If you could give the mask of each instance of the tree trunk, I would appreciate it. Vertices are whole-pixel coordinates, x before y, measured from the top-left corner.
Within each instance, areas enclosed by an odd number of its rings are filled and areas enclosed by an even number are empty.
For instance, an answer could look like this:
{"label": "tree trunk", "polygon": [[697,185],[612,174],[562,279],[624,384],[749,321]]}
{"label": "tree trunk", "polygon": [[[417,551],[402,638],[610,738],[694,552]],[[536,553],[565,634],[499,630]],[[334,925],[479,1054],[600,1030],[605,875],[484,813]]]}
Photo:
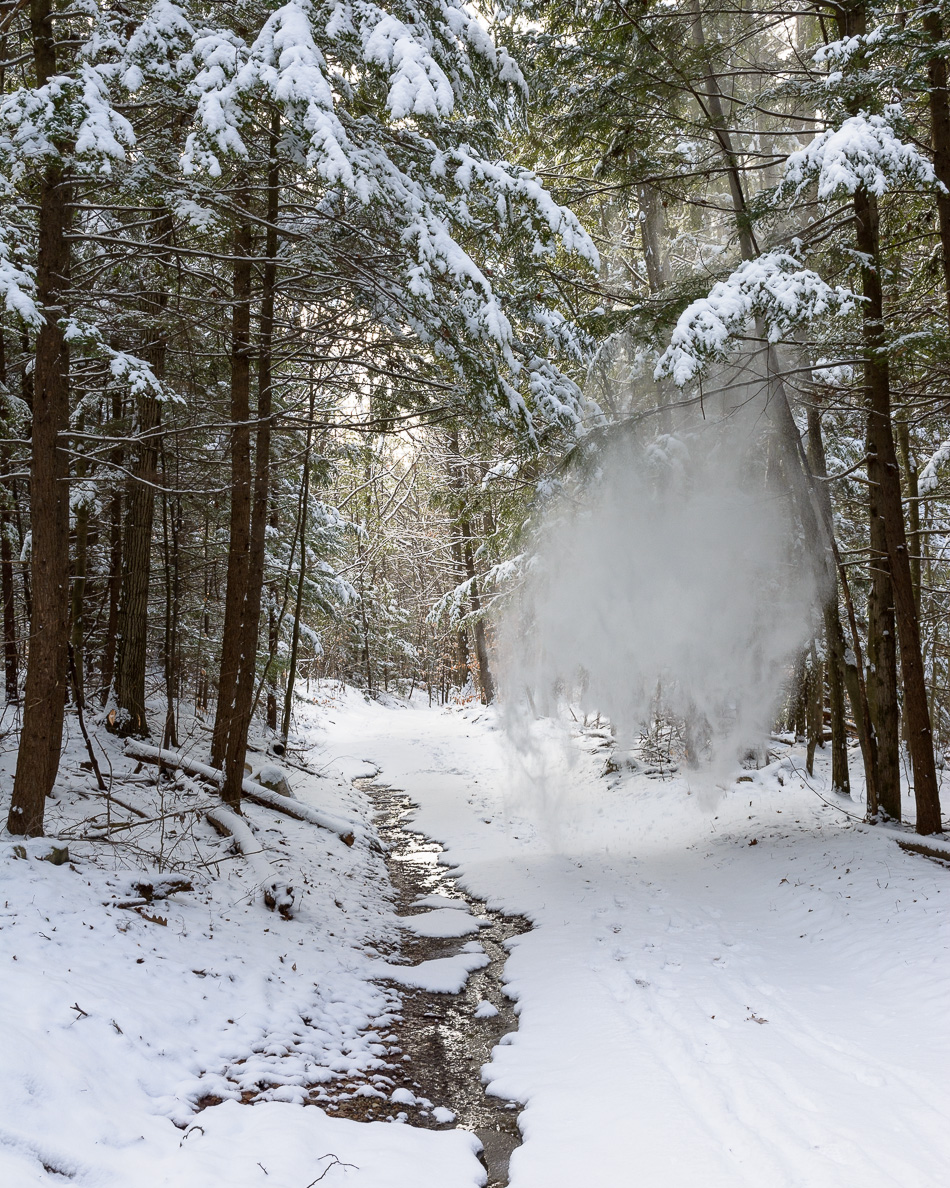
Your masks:
{"label": "tree trunk", "polygon": [[[946,302],[950,321],[950,97],[948,93],[948,70],[946,57],[936,53],[928,62],[928,94],[931,117],[931,134],[934,170],[937,178],[947,189],[936,193],[936,199]],[[940,9],[926,2],[922,14],[923,27],[935,47],[941,46],[944,39]]]}
{"label": "tree trunk", "polygon": [[240,804],[249,729],[253,705],[261,605],[263,592],[271,442],[272,390],[272,349],[275,302],[279,176],[277,155],[279,123],[275,116],[270,135],[270,158],[268,174],[267,227],[259,328],[257,425],[254,482],[245,594],[241,630],[241,645],[234,699],[234,709],[230,719],[224,761],[223,799],[230,805]]}
{"label": "tree trunk", "polygon": [[904,521],[900,475],[892,427],[890,381],[884,330],[883,292],[880,278],[879,225],[876,199],[863,188],[855,192],[856,245],[865,260],[862,269],[866,383],[868,406],[868,436],[872,451],[869,456],[868,475],[871,482],[878,484],[880,517],[883,525],[893,591],[904,686],[904,709],[907,719],[907,736],[913,771],[918,833],[927,834],[942,832],[933,742],[919,628]]}
{"label": "tree trunk", "polygon": [[488,705],[494,700],[495,692],[494,682],[490,667],[484,621],[481,615],[481,603],[476,576],[470,524],[468,520],[464,520],[461,525],[467,576],[470,584],[470,595],[474,621],[473,631],[475,639],[476,652],[483,703]]}
{"label": "tree trunk", "polygon": [[[117,485],[110,501],[109,520],[109,544],[108,603],[105,640],[101,664],[101,701],[104,706],[112,692],[114,678],[118,628],[118,619],[122,578],[122,486]],[[121,399],[117,396],[113,398],[112,417],[113,421],[117,427],[122,417]],[[117,471],[122,464],[123,450],[120,444],[111,453],[110,461]]]}
{"label": "tree trunk", "polygon": [[[61,320],[68,304],[70,261],[69,228],[71,191],[59,159],[46,164],[40,186],[38,226],[37,295],[46,317],[38,332],[34,370],[30,494],[32,609],[22,727],[8,825],[12,834],[37,836],[43,833],[45,799],[52,789],[60,761],[66,690],[69,593],[69,459],[61,437],[69,428],[69,359]],[[29,5],[36,86],[44,86],[57,69],[50,0],[33,0]]]}
{"label": "tree trunk", "polygon": [[[833,587],[828,593],[823,604],[823,618],[825,629],[826,667],[829,690],[829,705],[832,757],[832,788],[838,794],[850,797],[850,779],[848,763],[844,697],[846,682],[845,648],[839,613],[837,572],[832,572],[830,576]],[[812,475],[821,480],[827,477],[826,459],[823,445],[820,413],[813,404],[806,409],[808,434],[807,459]],[[831,522],[831,502],[826,483],[818,482],[818,494],[822,515]],[[856,721],[859,712],[855,709]]]}
{"label": "tree trunk", "polygon": [[813,642],[811,648],[811,662],[808,670],[807,685],[807,736],[806,769],[809,776],[814,776],[814,760],[816,749],[824,746],[824,722],[823,718],[824,686],[824,667],[818,656],[817,650]]}
{"label": "tree trunk", "polygon": [[145,699],[148,634],[148,606],[151,572],[151,555],[155,488],[157,484],[158,430],[160,419],[160,404],[154,396],[146,395],[139,398],[137,413],[135,460],[126,498],[126,520],[123,534],[122,573],[118,611],[116,673],[114,685],[115,716],[110,728],[121,737],[149,738]]}
{"label": "tree trunk", "polygon": [[921,560],[923,551],[921,529],[918,479],[919,473],[914,454],[911,448],[908,424],[904,416],[895,421],[897,444],[901,461],[907,498],[908,538],[911,574],[917,611],[919,618],[921,603]]}
{"label": "tree trunk", "polygon": [[[19,699],[18,678],[18,659],[16,629],[12,532],[13,528],[11,510],[14,501],[12,485],[8,477],[10,467],[9,446],[0,444],[0,468],[3,478],[0,494],[0,596],[3,608],[3,624],[5,701],[8,705],[17,704]],[[8,382],[4,334],[0,329],[0,383],[7,392]],[[8,419],[4,417],[2,424],[3,436],[8,437],[13,433]]]}
{"label": "tree trunk", "polygon": [[[240,214],[236,216],[233,234],[233,304],[231,338],[231,493],[229,547],[217,706],[212,738],[211,761],[214,767],[222,767],[235,705],[235,698],[243,648],[242,624],[247,585],[250,537],[251,484],[250,431],[250,320],[252,269],[251,225],[249,219]],[[248,209],[249,193],[243,187],[236,196],[235,205],[242,212]],[[226,803],[239,811],[240,793],[235,797],[232,786]]]}
{"label": "tree trunk", "polygon": [[[901,815],[899,719],[896,631],[892,586],[884,523],[879,506],[879,488],[873,485],[869,487],[870,557],[870,588],[868,597],[867,678],[868,701],[877,742],[878,762],[877,803],[868,802],[868,813],[872,816],[879,810],[889,817],[899,820]],[[869,459],[874,451],[868,442]]]}
{"label": "tree trunk", "polygon": [[[300,550],[298,579],[291,635],[291,643],[281,726],[281,739],[286,748],[290,729],[299,643],[302,606],[305,588],[307,555],[306,532],[308,513],[310,474],[310,462],[314,400],[313,389],[311,388],[310,416],[308,424],[300,509]],[[368,641],[368,630],[363,610],[364,640]],[[368,642],[364,645],[368,656]],[[371,685],[367,691],[372,694]],[[361,609],[364,604],[361,598]]]}
{"label": "tree trunk", "polygon": [[[85,671],[84,641],[85,637],[85,599],[88,555],[89,513],[88,505],[84,501],[75,511],[75,557],[72,576],[70,614],[71,623],[70,636],[74,674],[73,680],[77,705],[85,703],[84,675]],[[81,461],[77,466],[77,478],[85,472],[85,467]]]}

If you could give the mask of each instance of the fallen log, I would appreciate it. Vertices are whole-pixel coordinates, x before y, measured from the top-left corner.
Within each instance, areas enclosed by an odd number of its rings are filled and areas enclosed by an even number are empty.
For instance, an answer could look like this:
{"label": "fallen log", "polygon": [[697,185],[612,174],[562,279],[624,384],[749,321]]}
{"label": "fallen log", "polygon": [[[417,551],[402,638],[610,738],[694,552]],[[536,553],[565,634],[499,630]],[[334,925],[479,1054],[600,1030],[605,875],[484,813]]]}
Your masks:
{"label": "fallen log", "polygon": [[[353,823],[316,809],[267,788],[253,780],[244,779],[242,789],[243,795],[253,803],[278,811],[295,819],[309,823],[334,833],[348,846],[353,846],[356,836],[356,827]],[[223,774],[217,769],[174,751],[163,749],[130,739],[125,742],[125,754],[139,762],[156,764],[182,770],[188,774],[208,782],[219,788],[223,785]]]}
{"label": "fallen log", "polygon": [[272,865],[263,855],[261,844],[244,819],[228,807],[221,805],[207,810],[206,818],[222,836],[230,836],[249,866],[263,894],[265,904],[269,909],[277,911],[283,919],[291,919],[294,900],[293,887],[275,871]]}

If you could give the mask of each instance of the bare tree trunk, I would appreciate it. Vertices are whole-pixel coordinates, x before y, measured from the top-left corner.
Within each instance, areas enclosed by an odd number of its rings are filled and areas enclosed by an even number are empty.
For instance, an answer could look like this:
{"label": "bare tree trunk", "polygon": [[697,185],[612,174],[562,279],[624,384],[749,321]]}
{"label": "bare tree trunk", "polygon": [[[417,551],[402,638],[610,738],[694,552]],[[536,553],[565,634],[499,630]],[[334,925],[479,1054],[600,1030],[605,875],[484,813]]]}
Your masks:
{"label": "bare tree trunk", "polygon": [[[68,455],[61,437],[69,428],[69,369],[68,350],[61,321],[68,302],[70,262],[69,229],[71,189],[58,159],[46,164],[40,186],[38,229],[37,295],[46,317],[37,334],[34,374],[30,503],[32,606],[22,728],[7,829],[13,834],[37,836],[43,833],[45,801],[53,786],[61,755],[66,686],[68,634],[69,536]],[[29,6],[36,85],[43,86],[58,71],[49,0],[33,0]]]}
{"label": "bare tree trunk", "polygon": [[917,611],[919,617],[921,604],[921,571],[922,543],[919,494],[919,472],[911,446],[907,420],[902,416],[895,423],[897,444],[901,461],[907,498],[908,538],[911,574]]}
{"label": "bare tree trunk", "polygon": [[[247,584],[250,541],[251,481],[250,434],[250,319],[252,272],[251,224],[248,218],[239,213],[235,218],[233,237],[233,304],[231,338],[231,492],[229,546],[217,705],[212,739],[211,760],[213,766],[222,767],[235,704],[235,697],[243,647],[242,623]],[[245,181],[235,198],[235,205],[240,213],[248,209],[249,197]],[[232,787],[227,804],[239,811],[241,794],[234,796]]]}
{"label": "bare tree trunk", "polygon": [[[136,410],[138,438],[131,481],[129,485],[118,621],[117,666],[115,685],[116,715],[113,728],[119,735],[143,738],[149,737],[145,700],[146,671],[148,659],[148,604],[151,573],[151,559],[160,438],[161,405],[155,395],[147,394],[139,398]],[[146,335],[144,354],[158,380],[164,379],[167,346],[164,329],[158,320],[167,303],[168,295],[160,275],[158,283],[143,295]],[[164,247],[159,256],[166,259],[172,224],[168,213],[158,209],[156,246]]]}
{"label": "bare tree trunk", "polygon": [[671,281],[671,273],[668,256],[665,249],[666,227],[665,211],[661,196],[657,190],[649,183],[642,183],[638,188],[639,219],[645,264],[651,293],[657,294]]}
{"label": "bare tree trunk", "polygon": [[[109,521],[109,548],[108,603],[105,642],[102,656],[100,677],[101,685],[101,702],[106,704],[111,694],[114,680],[122,574],[122,487],[117,484],[110,502]],[[112,418],[117,426],[122,416],[121,398],[116,395],[113,399]],[[112,465],[118,469],[122,465],[123,451],[120,444],[112,452],[110,458]]]}
{"label": "bare tree trunk", "polygon": [[180,501],[169,525],[168,469],[164,443],[161,450],[163,490],[162,501],[162,549],[165,597],[163,661],[166,696],[166,715],[163,733],[163,747],[174,748],[178,746],[176,711],[178,663],[179,553]]}
{"label": "bare tree trunk", "polygon": [[[12,522],[13,490],[8,476],[10,468],[9,447],[3,444],[0,448],[0,471],[3,479],[0,491],[0,595],[3,607],[3,621],[5,700],[8,705],[17,704],[19,699],[18,678],[18,657],[16,631],[14,570],[13,565]],[[0,329],[0,383],[8,393],[8,382],[4,334]],[[8,418],[4,417],[2,424],[3,436],[10,437],[12,430]]]}
{"label": "bare tree trunk", "polygon": [[460,524],[464,543],[464,551],[467,576],[470,584],[470,595],[474,621],[473,631],[475,639],[476,652],[483,703],[489,704],[494,700],[495,692],[494,680],[490,668],[484,621],[481,615],[481,603],[475,569],[470,522],[465,520]]}
{"label": "bare tree trunk", "polygon": [[241,629],[241,645],[234,698],[234,709],[230,719],[224,761],[223,799],[230,805],[240,804],[249,729],[253,705],[261,606],[263,591],[271,443],[272,385],[272,350],[275,302],[279,177],[277,153],[280,122],[275,115],[269,142],[270,156],[268,175],[267,226],[259,327],[257,424],[254,483],[245,593]]}
{"label": "bare tree trunk", "polygon": [[[878,488],[872,485],[869,489],[870,552],[870,588],[868,597],[867,678],[868,701],[877,742],[878,760],[877,803],[868,803],[868,812],[872,815],[879,810],[889,817],[900,820],[901,810],[898,680],[895,613],[884,523],[879,507]],[[874,451],[869,441],[869,456]]]}
{"label": "bare tree trunk", "polygon": [[149,738],[145,699],[148,633],[148,605],[151,571],[151,555],[155,488],[157,484],[158,430],[160,419],[160,403],[151,394],[140,397],[137,413],[135,461],[126,496],[126,520],[123,535],[122,572],[118,617],[116,673],[114,685],[115,717],[111,724],[113,731],[123,737]]}
{"label": "bare tree trunk", "polygon": [[[948,70],[946,57],[938,52],[928,62],[928,95],[931,117],[931,135],[935,174],[946,189],[935,194],[937,210],[946,301],[950,320],[950,97],[948,93]],[[925,2],[921,16],[923,27],[935,47],[941,46],[944,40],[941,14],[937,6]]]}
{"label": "bare tree trunk", "polygon": [[814,641],[811,647],[811,663],[808,670],[807,685],[807,735],[806,770],[811,777],[814,773],[814,760],[816,749],[824,745],[823,701],[824,697],[824,667],[818,656]]}
{"label": "bare tree trunk", "polygon": [[889,372],[884,331],[883,295],[880,277],[879,224],[876,198],[862,188],[855,192],[856,246],[863,256],[862,278],[864,298],[865,376],[868,404],[868,436],[873,452],[869,455],[868,478],[878,485],[880,516],[883,522],[894,598],[904,686],[908,744],[913,770],[918,833],[927,834],[942,832],[933,742],[919,628],[905,529],[900,474],[893,434]]}
{"label": "bare tree trunk", "polygon": [[[88,505],[85,501],[77,507],[75,514],[75,556],[73,568],[70,605],[70,644],[72,651],[71,662],[74,670],[73,681],[77,706],[85,703],[84,675],[85,671],[84,643],[85,635],[85,599],[88,553],[89,515]],[[77,462],[77,478],[84,477],[86,468],[84,460]],[[80,429],[85,426],[80,421]]]}
{"label": "bare tree trunk", "polygon": [[0,593],[2,593],[3,613],[5,700],[8,705],[19,703],[18,665],[13,556],[11,539],[12,529],[9,508],[4,506],[0,519]]}
{"label": "bare tree trunk", "polygon": [[[301,618],[306,576],[307,556],[306,533],[308,514],[312,436],[312,427],[315,398],[314,386],[311,382],[310,414],[308,420],[303,479],[300,507],[300,550],[298,579],[291,636],[291,644],[281,728],[281,739],[286,748],[290,729],[299,644]],[[364,638],[369,639],[364,611],[363,615]],[[367,691],[373,693],[371,686]]]}
{"label": "bare tree trunk", "polygon": [[[826,667],[829,690],[829,705],[832,757],[832,788],[837,794],[850,796],[850,777],[848,764],[844,696],[847,681],[844,642],[839,613],[837,573],[830,574],[832,587],[823,603],[823,618],[825,627]],[[826,459],[823,445],[820,412],[810,404],[807,409],[808,444],[807,459],[812,475],[820,480],[827,477]],[[826,483],[819,483],[819,497],[822,516],[831,522],[831,502]]]}
{"label": "bare tree trunk", "polygon": [[[469,674],[469,652],[466,632],[460,623],[455,632],[456,665],[458,672],[458,688],[463,688],[467,682]],[[452,551],[457,580],[460,583],[466,579],[466,567],[463,560],[462,542],[456,538],[452,542]]]}
{"label": "bare tree trunk", "polygon": [[[266,724],[269,729],[276,732],[277,728],[277,697],[276,684],[272,669],[277,654],[279,642],[279,621],[277,607],[277,585],[273,582],[270,592],[270,603],[268,611],[268,656],[266,676],[267,687],[266,700]],[[275,529],[278,527],[278,513],[275,505],[272,509],[269,522],[271,527]]]}

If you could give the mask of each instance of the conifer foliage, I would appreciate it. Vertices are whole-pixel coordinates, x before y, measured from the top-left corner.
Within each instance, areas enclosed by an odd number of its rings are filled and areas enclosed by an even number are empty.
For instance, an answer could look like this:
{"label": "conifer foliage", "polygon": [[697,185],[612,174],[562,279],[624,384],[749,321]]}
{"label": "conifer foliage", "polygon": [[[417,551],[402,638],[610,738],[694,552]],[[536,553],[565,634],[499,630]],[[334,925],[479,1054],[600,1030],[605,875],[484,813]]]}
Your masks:
{"label": "conifer foliage", "polygon": [[896,12],[877,3],[724,5],[713,0],[527,0],[498,8],[452,0],[237,0],[236,4],[23,0],[0,13],[0,560],[5,698],[20,750],[7,827],[37,835],[58,770],[66,712],[122,737],[177,747],[182,702],[208,718],[208,747],[228,807],[240,809],[249,726],[257,713],[278,746],[292,738],[295,680],[312,672],[363,685],[368,695],[424,687],[430,697],[494,696],[493,607],[530,552],[531,513],[607,440],[675,434],[676,414],[737,377],[763,394],[772,431],[762,473],[794,510],[799,539],[790,546],[822,592],[812,639],[790,671],[782,724],[808,736],[809,755],[830,736],[835,788],[849,792],[848,745],[861,748],[870,816],[899,818],[905,751],[920,833],[941,831],[938,774],[949,733],[945,478],[950,451],[950,109],[944,0]]}
{"label": "conifer foliage", "polygon": [[216,706],[210,758],[224,771],[223,798],[238,807],[248,726],[263,680],[273,701],[280,672],[292,686],[307,603],[355,601],[354,589],[333,569],[333,538],[348,527],[318,493],[366,434],[434,419],[481,419],[525,439],[577,420],[580,392],[555,359],[580,353],[575,331],[531,278],[531,263],[566,252],[593,260],[596,253],[577,219],[551,199],[534,174],[502,159],[498,132],[524,85],[519,69],[482,20],[461,3],[320,3],[115,6],[38,1],[5,10],[0,155],[5,202],[0,241],[3,322],[5,627],[11,665],[25,662],[25,683],[8,664],[6,699],[22,703],[20,751],[9,824],[14,833],[41,833],[44,802],[57,775],[65,702],[99,712],[113,732],[141,738],[158,728],[146,705],[159,684],[166,703],[162,741],[176,743],[176,704],[184,691]]}

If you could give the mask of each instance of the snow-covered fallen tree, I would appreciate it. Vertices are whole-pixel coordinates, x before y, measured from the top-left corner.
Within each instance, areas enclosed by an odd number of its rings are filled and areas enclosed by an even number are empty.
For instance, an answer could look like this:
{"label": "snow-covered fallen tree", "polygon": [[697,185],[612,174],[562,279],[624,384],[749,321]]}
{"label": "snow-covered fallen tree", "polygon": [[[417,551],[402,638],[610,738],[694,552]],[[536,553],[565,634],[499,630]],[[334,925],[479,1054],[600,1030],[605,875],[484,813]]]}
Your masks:
{"label": "snow-covered fallen tree", "polygon": [[[359,824],[313,808],[295,799],[278,793],[251,779],[245,779],[242,786],[243,795],[252,802],[280,812],[297,820],[304,821],[334,833],[348,846],[352,846],[361,829]],[[130,739],[125,743],[125,754],[141,763],[159,764],[174,769],[180,769],[197,778],[208,782],[219,788],[223,782],[223,775],[218,769],[172,750],[164,749]]]}
{"label": "snow-covered fallen tree", "polygon": [[283,919],[291,919],[294,900],[294,888],[275,869],[264,855],[261,843],[245,820],[230,808],[222,805],[209,809],[206,814],[207,819],[219,833],[232,838],[239,851],[247,861],[255,879],[263,894],[265,904],[269,909],[278,911]]}

